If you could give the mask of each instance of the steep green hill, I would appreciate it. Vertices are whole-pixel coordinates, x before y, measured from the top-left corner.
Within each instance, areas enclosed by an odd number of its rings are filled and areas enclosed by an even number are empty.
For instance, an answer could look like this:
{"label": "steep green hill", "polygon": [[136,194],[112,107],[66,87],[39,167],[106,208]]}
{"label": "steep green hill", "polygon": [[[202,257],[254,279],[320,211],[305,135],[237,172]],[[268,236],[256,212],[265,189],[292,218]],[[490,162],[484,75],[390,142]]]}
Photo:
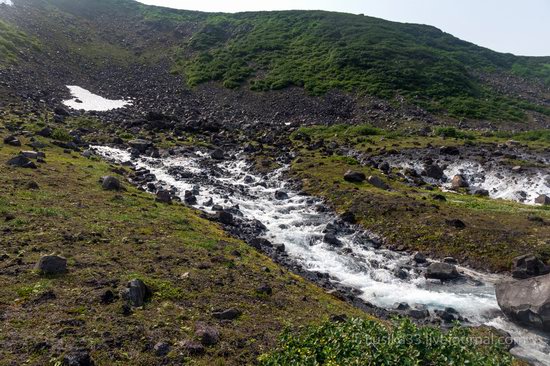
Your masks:
{"label": "steep green hill", "polygon": [[[277,90],[293,86],[303,87],[310,95],[319,96],[332,89],[339,89],[353,94],[375,96],[397,104],[403,101],[419,106],[436,115],[452,117],[501,121],[524,121],[534,113],[550,119],[550,57],[522,57],[495,52],[458,39],[431,26],[397,23],[361,15],[316,11],[254,12],[234,14],[207,13],[152,7],[130,0],[20,0],[1,15],[0,19],[12,21],[50,48],[53,55],[60,55],[64,63],[73,64],[73,69],[79,69],[82,63],[91,60],[96,64],[157,63],[161,60],[176,74],[182,75],[190,87],[211,81],[221,82],[227,88],[245,88],[257,91]],[[5,23],[0,23],[0,47],[5,47],[4,58],[15,59],[14,46],[26,40]],[[66,57],[65,51],[78,58]],[[11,11],[17,15],[9,20]]]}
{"label": "steep green hill", "polygon": [[537,108],[497,94],[477,78],[476,73],[508,72],[544,81],[550,86],[550,59],[517,57],[510,54],[501,54],[458,39],[433,27],[421,25],[396,23],[360,15],[323,12],[288,11],[284,12],[250,13],[231,15],[211,15],[202,27],[182,49],[182,54],[193,54],[192,58],[180,57],[177,70],[186,75],[191,85],[211,80],[218,80],[231,89],[247,82],[253,90],[279,89],[292,85],[303,87],[312,94],[318,95],[335,88],[391,99],[399,95],[416,104],[435,112],[448,112],[452,116],[485,119],[509,119],[516,120],[524,118],[523,110]]}

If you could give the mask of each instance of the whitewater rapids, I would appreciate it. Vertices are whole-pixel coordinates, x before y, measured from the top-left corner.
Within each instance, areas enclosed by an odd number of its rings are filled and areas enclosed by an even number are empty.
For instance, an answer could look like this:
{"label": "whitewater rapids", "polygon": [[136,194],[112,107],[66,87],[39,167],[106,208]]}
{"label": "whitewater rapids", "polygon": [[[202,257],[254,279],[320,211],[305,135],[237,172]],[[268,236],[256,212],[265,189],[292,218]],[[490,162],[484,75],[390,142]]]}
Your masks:
{"label": "whitewater rapids", "polygon": [[[119,163],[131,162],[136,169],[145,168],[157,177],[155,184],[177,189],[177,194],[183,199],[185,191],[199,190],[197,209],[210,210],[209,200],[226,208],[237,207],[245,219],[257,219],[267,227],[264,237],[275,244],[284,244],[287,254],[304,269],[328,274],[334,281],[361,291],[361,299],[383,308],[394,309],[396,304],[405,302],[414,307],[420,305],[430,310],[453,308],[472,324],[492,326],[510,333],[517,344],[512,353],[537,365],[550,365],[550,339],[544,336],[517,326],[505,319],[497,303],[493,284],[505,277],[477,272],[463,267],[457,267],[470,280],[445,284],[425,279],[423,272],[413,266],[412,256],[376,248],[363,241],[362,231],[358,228],[351,233],[339,234],[338,238],[343,244],[343,248],[335,248],[323,241],[323,230],[338,218],[333,212],[319,212],[316,207],[323,204],[321,200],[302,195],[292,189],[283,176],[284,169],[280,169],[266,176],[261,176],[254,173],[243,159],[213,163],[206,153],[194,152],[161,158],[133,157],[129,151],[105,146],[93,146],[93,150],[108,161]],[[178,178],[173,172],[175,167],[187,171],[186,178]],[[275,198],[275,191],[286,191],[289,199],[281,200]],[[394,274],[397,269],[404,269],[408,275],[406,279],[399,278]]]}

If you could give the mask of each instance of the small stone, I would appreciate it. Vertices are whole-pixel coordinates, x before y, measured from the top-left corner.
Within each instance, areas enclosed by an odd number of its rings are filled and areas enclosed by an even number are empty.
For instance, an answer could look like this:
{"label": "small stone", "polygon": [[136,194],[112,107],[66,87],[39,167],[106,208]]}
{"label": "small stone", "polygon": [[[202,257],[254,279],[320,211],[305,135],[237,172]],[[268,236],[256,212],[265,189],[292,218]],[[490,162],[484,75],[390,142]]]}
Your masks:
{"label": "small stone", "polygon": [[196,328],[195,335],[199,338],[202,345],[207,346],[211,346],[216,344],[219,342],[220,336],[219,331],[214,327],[213,327],[200,322],[196,324]]}
{"label": "small stone", "polygon": [[203,345],[200,343],[188,339],[183,341],[182,341],[180,345],[183,350],[188,354],[193,356],[197,355],[201,355],[205,353],[205,349]]}
{"label": "small stone", "polygon": [[228,309],[223,311],[215,312],[211,315],[215,318],[221,320],[233,320],[241,316],[242,312],[238,309],[234,308],[233,308]]}
{"label": "small stone", "polygon": [[461,188],[465,188],[469,186],[465,178],[461,175],[456,175],[452,178],[451,185],[452,189],[457,190]]}
{"label": "small stone", "polygon": [[158,202],[165,203],[171,203],[172,201],[172,196],[169,190],[159,190],[156,195],[156,199],[154,199]]}
{"label": "small stone", "polygon": [[76,350],[70,352],[64,356],[62,366],[94,366],[95,364],[86,350]]}
{"label": "small stone", "polygon": [[165,356],[169,353],[170,349],[170,345],[166,342],[158,342],[154,347],[155,355],[161,357]]}
{"label": "small stone", "polygon": [[262,285],[256,289],[256,292],[260,294],[269,295],[271,295],[273,291],[271,287],[269,285],[265,284]]}

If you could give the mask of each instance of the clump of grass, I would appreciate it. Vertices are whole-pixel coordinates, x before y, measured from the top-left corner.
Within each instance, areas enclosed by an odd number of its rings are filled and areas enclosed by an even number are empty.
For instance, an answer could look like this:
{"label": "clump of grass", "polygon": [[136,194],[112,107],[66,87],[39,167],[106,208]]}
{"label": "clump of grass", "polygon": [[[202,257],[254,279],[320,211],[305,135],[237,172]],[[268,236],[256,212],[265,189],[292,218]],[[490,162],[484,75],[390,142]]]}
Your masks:
{"label": "clump of grass", "polygon": [[471,140],[475,139],[475,135],[469,132],[464,131],[457,129],[453,127],[438,127],[434,132],[436,136],[438,136],[448,138],[453,138],[460,139]]}
{"label": "clump of grass", "polygon": [[52,138],[59,141],[63,141],[68,142],[73,140],[73,137],[65,130],[61,128],[56,128],[52,133]]}
{"label": "clump of grass", "polygon": [[438,365],[512,365],[513,359],[505,349],[502,339],[494,339],[488,344],[481,345],[480,338],[473,336],[471,330],[457,325],[446,333],[438,328],[417,326],[408,319],[394,321],[392,325],[387,325],[372,320],[352,319],[342,323],[327,322],[319,326],[314,326],[304,329],[300,333],[285,332],[282,336],[278,347],[273,352],[260,356],[259,363],[263,366],[290,365]]}

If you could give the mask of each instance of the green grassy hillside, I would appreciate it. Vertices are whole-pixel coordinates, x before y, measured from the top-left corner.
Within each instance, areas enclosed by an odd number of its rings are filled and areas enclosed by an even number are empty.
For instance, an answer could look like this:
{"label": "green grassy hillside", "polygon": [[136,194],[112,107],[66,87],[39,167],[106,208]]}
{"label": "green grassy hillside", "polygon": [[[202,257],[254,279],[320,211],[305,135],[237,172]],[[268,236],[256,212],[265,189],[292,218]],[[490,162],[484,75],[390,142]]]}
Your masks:
{"label": "green grassy hillside", "polygon": [[0,21],[0,64],[12,63],[17,60],[19,55],[25,50],[32,49],[38,49],[39,45],[37,40],[18,30],[13,26],[1,20]]}
{"label": "green grassy hillside", "polygon": [[191,86],[210,80],[221,80],[226,87],[233,88],[248,83],[253,90],[266,90],[279,89],[293,85],[302,87],[315,96],[334,88],[373,95],[388,99],[401,96],[416,104],[438,113],[447,112],[452,116],[485,119],[521,120],[525,117],[523,111],[535,107],[499,95],[474,77],[474,72],[509,72],[535,79],[540,79],[550,85],[550,59],[517,57],[510,54],[500,54],[461,40],[430,26],[396,23],[360,15],[314,11],[290,11],[286,12],[250,13],[231,15],[217,15],[209,17],[202,27],[182,49],[182,55],[193,54],[192,58],[180,57],[177,70],[186,75]]}

